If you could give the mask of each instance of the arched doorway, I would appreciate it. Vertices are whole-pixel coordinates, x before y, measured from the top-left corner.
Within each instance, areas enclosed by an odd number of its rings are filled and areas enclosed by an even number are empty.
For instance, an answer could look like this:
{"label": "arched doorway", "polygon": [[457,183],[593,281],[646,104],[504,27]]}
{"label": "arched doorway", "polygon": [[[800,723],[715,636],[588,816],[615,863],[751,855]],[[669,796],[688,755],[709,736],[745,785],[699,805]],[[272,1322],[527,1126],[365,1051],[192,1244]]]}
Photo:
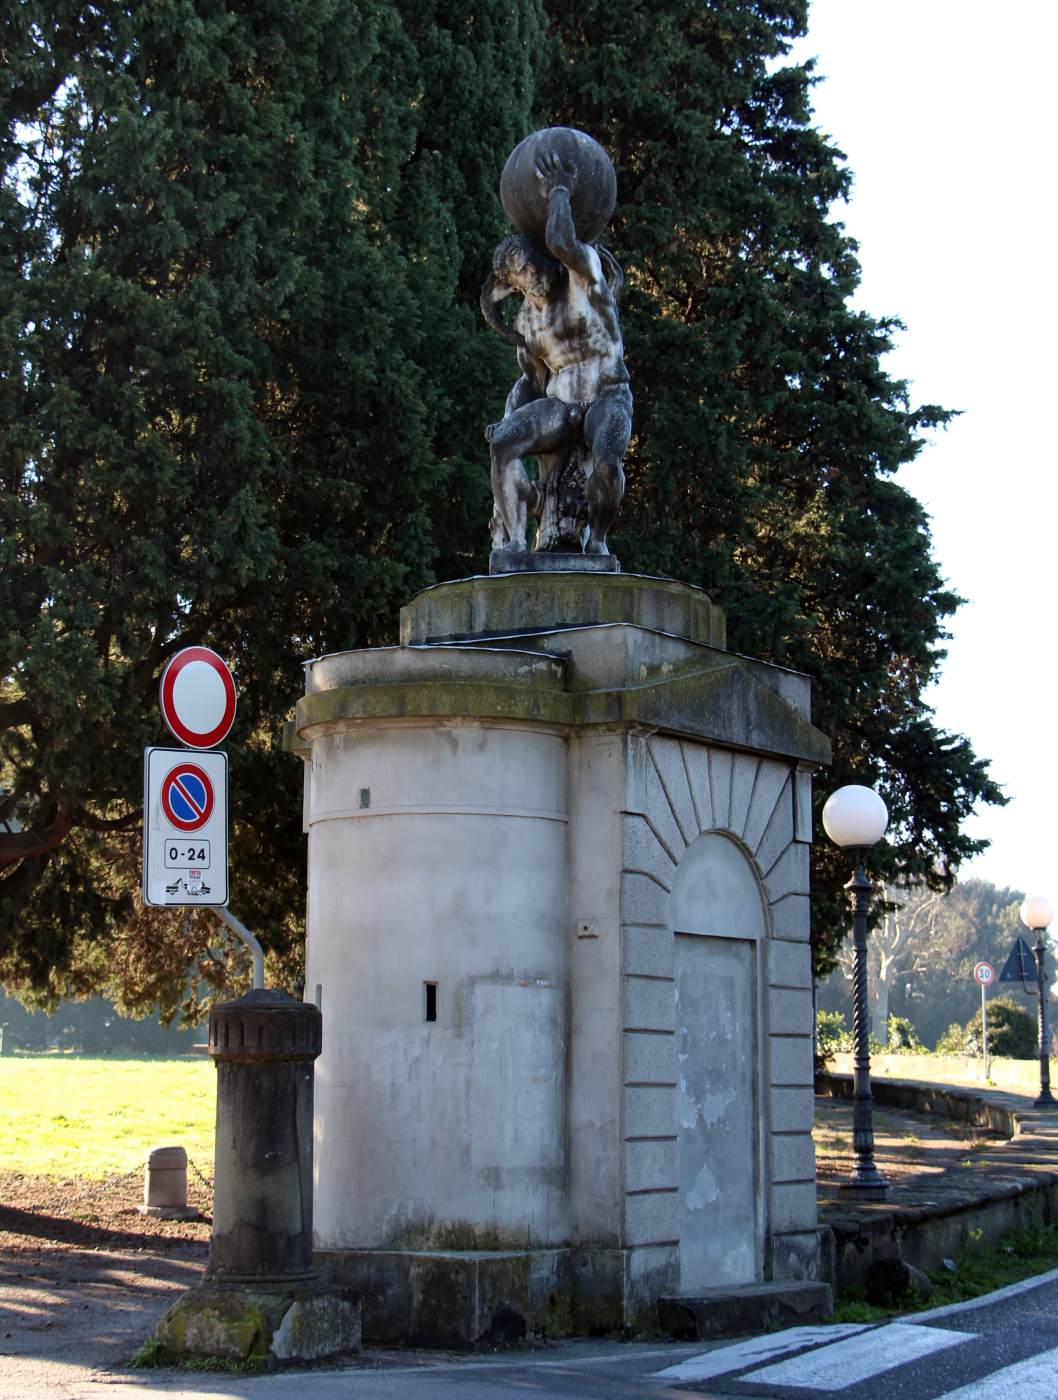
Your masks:
{"label": "arched doorway", "polygon": [[680,1288],[683,1294],[718,1285],[749,1283],[762,1277],[763,1253],[760,991],[759,961],[767,931],[766,908],[753,862],[735,840],[718,832],[706,832],[688,846],[676,870],[670,900],[671,924],[675,940],[676,1045],[678,1068],[677,1101],[680,1198]]}

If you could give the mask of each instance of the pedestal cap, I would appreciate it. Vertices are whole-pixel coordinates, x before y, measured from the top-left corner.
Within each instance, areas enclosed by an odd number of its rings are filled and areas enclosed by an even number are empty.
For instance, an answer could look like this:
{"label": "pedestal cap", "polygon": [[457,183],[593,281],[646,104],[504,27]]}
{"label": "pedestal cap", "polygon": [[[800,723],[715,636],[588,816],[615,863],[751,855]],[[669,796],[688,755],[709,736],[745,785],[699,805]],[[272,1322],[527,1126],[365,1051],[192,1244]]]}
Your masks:
{"label": "pedestal cap", "polygon": [[236,999],[215,1006],[210,1013],[208,1051],[216,1062],[247,1061],[314,1061],[322,1050],[322,1019],[320,1011],[314,1005],[296,1000],[286,992],[276,989],[255,989]]}

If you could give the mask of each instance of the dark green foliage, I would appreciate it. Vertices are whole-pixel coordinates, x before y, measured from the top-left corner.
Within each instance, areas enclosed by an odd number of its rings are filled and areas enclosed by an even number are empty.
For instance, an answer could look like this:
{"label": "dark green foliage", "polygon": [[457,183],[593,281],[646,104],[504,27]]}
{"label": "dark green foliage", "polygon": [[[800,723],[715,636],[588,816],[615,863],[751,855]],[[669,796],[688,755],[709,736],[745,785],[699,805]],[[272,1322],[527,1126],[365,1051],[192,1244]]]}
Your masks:
{"label": "dark green foliage", "polygon": [[[6,20],[0,118],[3,147],[0,369],[0,819],[13,815],[23,830],[0,836],[0,977],[46,997],[116,984],[132,1005],[174,1002],[193,959],[208,982],[224,976],[213,919],[137,908],[142,746],[162,739],[155,697],[160,665],[178,646],[207,641],[233,662],[241,699],[232,741],[234,905],[279,958],[272,973],[295,976],[302,924],[303,854],[297,819],[301,767],[279,753],[276,731],[301,689],[300,660],[323,651],[390,640],[398,605],[452,558],[485,548],[487,481],[479,430],[490,385],[501,394],[509,372],[474,310],[479,263],[504,227],[496,193],[483,194],[492,141],[508,147],[526,127],[537,11],[528,4],[511,23],[508,4],[233,4],[194,0],[98,8],[30,0]],[[463,411],[468,381],[483,398],[480,413]]]}
{"label": "dark green foliage", "polygon": [[65,1052],[73,1051],[89,1055],[111,1054],[174,1055],[190,1053],[194,1042],[202,1035],[199,1031],[164,1026],[155,1019],[136,1019],[120,1015],[109,1000],[93,997],[77,1001],[64,1001],[52,1014],[28,1011],[17,999],[0,994],[0,1024],[4,1028],[3,1053],[7,1055],[20,1051],[41,1052],[53,1047]]}
{"label": "dark green foliage", "polygon": [[[979,1024],[980,988],[972,975],[976,962],[989,961],[999,975],[1016,939],[1026,933],[1018,915],[1023,893],[978,880],[959,881],[946,896],[922,889],[898,895],[900,943],[892,938],[892,921],[870,935],[868,969],[870,992],[874,998],[883,951],[892,955],[889,998],[890,1024],[897,1017],[910,1019],[920,1040],[931,1046],[954,1023],[958,1033],[976,1014]],[[850,959],[842,952],[843,969],[817,988],[818,1005],[822,1009],[844,1011],[851,1006]],[[1023,994],[1019,985],[995,984],[989,994],[989,1007],[998,993],[1012,997],[1035,1017],[1035,1003]]]}
{"label": "dark green foliage", "polygon": [[837,1053],[843,1053],[853,1050],[852,1033],[846,1023],[844,1014],[838,1011],[820,1009],[816,1016],[816,1054],[819,1061],[824,1061]]}
{"label": "dark green foliage", "polygon": [[[976,802],[1003,800],[966,740],[938,731],[922,698],[944,655],[945,621],[959,602],[938,576],[923,509],[890,477],[920,450],[923,430],[946,423],[951,414],[935,406],[910,407],[905,384],[889,379],[880,363],[897,322],[873,319],[847,305],[860,277],[855,245],[828,215],[850,184],[841,156],[811,125],[811,70],[781,64],[790,42],[805,30],[805,0],[671,0],[647,7],[635,0],[582,0],[549,7],[558,44],[538,97],[539,119],[582,126],[604,142],[618,165],[619,201],[612,242],[629,278],[623,322],[636,402],[636,435],[629,461],[630,492],[617,528],[616,549],[626,568],[673,575],[712,589],[727,611],[731,647],[813,675],[815,722],[834,739],[834,767],[816,784],[819,801],[844,781],[879,785],[892,811],[891,846],[878,852],[877,869],[887,878],[944,885],[958,863],[981,847],[960,828]],[[821,842],[814,853],[814,950],[817,974],[827,971],[848,925],[845,858]]]}
{"label": "dark green foliage", "polygon": [[915,1053],[925,1050],[911,1021],[906,1017],[893,1015],[889,1017],[887,1050],[891,1053]]}
{"label": "dark green foliage", "polygon": [[[1038,1053],[1038,1034],[1034,999],[1022,998],[1021,1004],[1011,993],[989,999],[987,1007],[988,1031],[988,1050],[990,1056],[1032,1060]],[[935,1051],[942,1054],[965,1055],[981,1055],[983,1050],[982,1017],[979,1009],[977,1014],[962,1026],[954,1022],[938,1040]]]}
{"label": "dark green foliage", "polygon": [[[536,123],[568,122],[592,131],[615,155],[621,195],[612,242],[629,275],[624,317],[638,415],[617,549],[628,569],[672,574],[713,589],[727,609],[733,647],[813,674],[817,724],[834,736],[836,760],[819,793],[849,779],[880,783],[894,814],[895,845],[879,858],[885,877],[939,882],[978,845],[960,830],[971,806],[1000,796],[966,741],[937,732],[921,697],[943,654],[945,620],[958,603],[938,577],[921,508],[890,479],[945,411],[912,406],[879,364],[894,326],[848,308],[858,275],[854,246],[828,214],[850,181],[837,152],[810,127],[810,72],[781,62],[806,19],[804,0],[579,0],[562,5],[534,0],[326,0],[255,4],[175,0],[86,9],[67,0],[28,0],[5,20],[0,127],[0,789],[24,830],[0,838],[0,978],[46,997],[110,986],[131,1006],[175,1005],[189,965],[206,985],[224,981],[223,940],[208,919],[137,907],[141,747],[161,738],[154,697],[160,665],[178,646],[203,640],[233,660],[242,699],[232,742],[233,907],[269,944],[272,976],[297,983],[303,880],[299,765],[279,753],[276,731],[300,690],[300,660],[316,652],[394,640],[397,607],[421,584],[482,567],[490,502],[483,425],[497,416],[516,370],[508,345],[482,327],[475,305],[492,246],[506,230],[495,190],[506,151]],[[847,925],[843,859],[820,842],[816,852],[816,966],[825,969]]]}

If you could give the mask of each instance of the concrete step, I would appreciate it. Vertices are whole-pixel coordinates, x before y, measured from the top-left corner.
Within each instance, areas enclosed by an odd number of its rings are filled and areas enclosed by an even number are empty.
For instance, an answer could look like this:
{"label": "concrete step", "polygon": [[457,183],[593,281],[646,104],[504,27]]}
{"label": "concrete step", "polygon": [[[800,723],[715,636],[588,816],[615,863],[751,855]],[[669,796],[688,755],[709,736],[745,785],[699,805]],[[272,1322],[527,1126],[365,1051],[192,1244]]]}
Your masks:
{"label": "concrete step", "polygon": [[758,1283],[703,1290],[692,1296],[669,1296],[658,1299],[659,1328],[677,1340],[702,1340],[758,1333],[771,1328],[823,1321],[833,1311],[830,1285],[821,1282],[786,1281]]}

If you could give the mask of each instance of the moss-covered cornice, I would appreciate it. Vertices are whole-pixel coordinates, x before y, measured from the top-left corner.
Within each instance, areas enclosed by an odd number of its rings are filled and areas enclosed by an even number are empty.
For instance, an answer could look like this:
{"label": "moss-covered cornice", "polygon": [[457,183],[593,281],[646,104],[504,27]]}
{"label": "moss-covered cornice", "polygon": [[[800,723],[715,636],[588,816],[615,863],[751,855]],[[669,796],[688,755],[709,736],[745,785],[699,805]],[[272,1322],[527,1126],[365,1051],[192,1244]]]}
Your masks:
{"label": "moss-covered cornice", "polygon": [[792,706],[752,674],[751,666],[733,657],[718,665],[715,656],[705,665],[679,668],[665,678],[655,674],[642,682],[571,692],[564,687],[563,667],[555,664],[524,674],[522,653],[514,666],[507,666],[500,653],[494,653],[493,675],[483,675],[468,656],[472,673],[459,677],[450,653],[445,673],[415,674],[423,668],[410,656],[409,675],[399,676],[399,668],[389,663],[377,680],[335,686],[310,693],[298,703],[296,719],[284,735],[286,748],[299,752],[318,729],[350,721],[457,718],[551,724],[572,729],[600,725],[636,725],[695,739],[824,765],[830,761],[830,741]]}
{"label": "moss-covered cornice", "polygon": [[475,679],[463,682],[448,680],[392,682],[347,686],[308,695],[298,702],[294,727],[297,734],[308,738],[316,726],[331,725],[343,720],[364,720],[388,718],[445,718],[500,719],[542,722],[565,726],[575,722],[573,697],[564,691]]}
{"label": "moss-covered cornice", "polygon": [[728,665],[680,671],[665,679],[608,690],[589,691],[577,696],[577,724],[628,723],[678,735],[825,765],[831,760],[831,746],[827,737],[778,694],[755,678],[748,667],[733,658]]}

